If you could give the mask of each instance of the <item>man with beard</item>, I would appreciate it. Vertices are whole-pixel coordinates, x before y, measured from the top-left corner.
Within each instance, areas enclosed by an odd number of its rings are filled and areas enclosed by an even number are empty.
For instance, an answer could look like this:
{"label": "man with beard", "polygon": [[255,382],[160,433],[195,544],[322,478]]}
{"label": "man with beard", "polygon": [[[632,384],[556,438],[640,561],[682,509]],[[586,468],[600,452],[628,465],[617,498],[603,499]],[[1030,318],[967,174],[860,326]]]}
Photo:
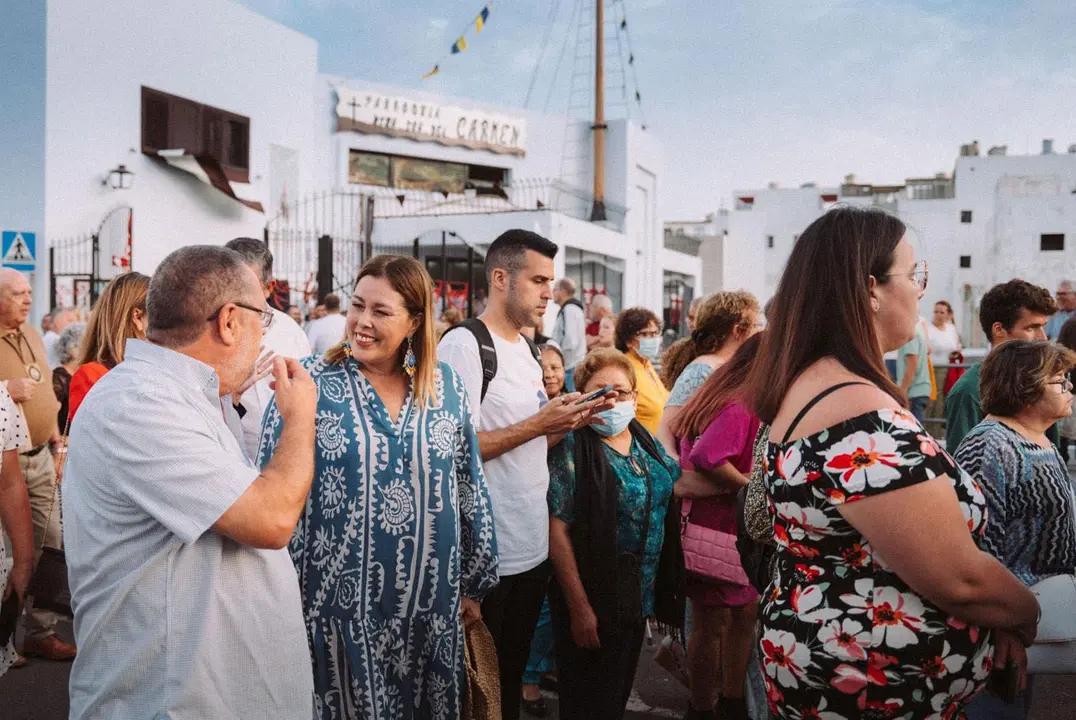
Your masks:
{"label": "man with beard", "polygon": [[453,367],[464,381],[475,421],[494,514],[499,553],[500,584],[483,600],[481,612],[498,648],[503,720],[519,719],[522,680],[551,571],[548,555],[549,519],[546,497],[548,487],[547,436],[560,436],[590,421],[592,414],[613,406],[608,396],[580,404],[577,392],[550,399],[545,396],[541,364],[521,330],[537,326],[553,296],[551,288],[557,245],[535,233],[518,229],[505,232],[490,245],[485,264],[489,292],[488,303],[477,324],[466,322],[444,335],[438,347],[439,358]]}
{"label": "man with beard", "polygon": [[151,281],[147,299],[148,341],[128,340],[124,361],[95,384],[71,425],[68,466],[62,497],[68,568],[79,651],[70,678],[71,719],[122,720],[153,717],[310,719],[313,706],[313,684],[298,582],[286,547],[305,503],[313,476],[316,388],[297,360],[276,358],[274,367],[276,402],[285,423],[276,453],[260,472],[244,457],[237,429],[227,424],[221,403],[251,377],[265,328],[272,321],[259,280],[238,253],[217,246],[188,246],[166,257]]}

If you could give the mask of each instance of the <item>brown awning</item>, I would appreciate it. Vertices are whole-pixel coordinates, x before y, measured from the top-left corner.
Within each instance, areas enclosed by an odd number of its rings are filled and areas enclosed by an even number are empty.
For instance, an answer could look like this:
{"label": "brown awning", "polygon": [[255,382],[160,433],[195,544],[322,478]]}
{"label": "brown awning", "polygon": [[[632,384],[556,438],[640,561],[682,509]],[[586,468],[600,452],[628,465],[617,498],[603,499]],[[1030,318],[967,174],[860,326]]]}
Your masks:
{"label": "brown awning", "polygon": [[253,210],[264,213],[264,209],[261,203],[255,200],[246,199],[240,194],[248,194],[250,185],[242,183],[234,183],[228,180],[222,167],[217,159],[209,155],[192,155],[181,149],[159,150],[157,155],[169,165],[192,175]]}

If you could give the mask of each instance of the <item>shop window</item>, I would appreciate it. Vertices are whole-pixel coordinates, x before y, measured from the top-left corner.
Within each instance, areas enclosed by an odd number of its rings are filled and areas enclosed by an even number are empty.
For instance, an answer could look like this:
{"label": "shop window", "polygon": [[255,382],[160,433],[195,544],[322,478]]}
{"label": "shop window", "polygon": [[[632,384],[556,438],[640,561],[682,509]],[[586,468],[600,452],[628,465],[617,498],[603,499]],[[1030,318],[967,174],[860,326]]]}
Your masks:
{"label": "shop window", "polygon": [[183,150],[192,155],[213,157],[220,164],[229,180],[236,182],[249,182],[250,121],[247,117],[143,86],[141,92],[142,153],[155,156],[159,150]]}
{"label": "shop window", "polygon": [[498,188],[507,185],[507,169],[369,152],[353,149],[349,152],[349,184],[368,185],[435,192],[461,193],[470,186],[483,195],[483,190]]}
{"label": "shop window", "polygon": [[578,295],[588,313],[591,299],[596,295],[601,294],[607,295],[612,303],[614,312],[618,312],[622,309],[623,297],[623,279],[625,263],[623,259],[596,253],[587,252],[576,248],[566,247],[565,252],[565,275],[573,279],[578,289]]}

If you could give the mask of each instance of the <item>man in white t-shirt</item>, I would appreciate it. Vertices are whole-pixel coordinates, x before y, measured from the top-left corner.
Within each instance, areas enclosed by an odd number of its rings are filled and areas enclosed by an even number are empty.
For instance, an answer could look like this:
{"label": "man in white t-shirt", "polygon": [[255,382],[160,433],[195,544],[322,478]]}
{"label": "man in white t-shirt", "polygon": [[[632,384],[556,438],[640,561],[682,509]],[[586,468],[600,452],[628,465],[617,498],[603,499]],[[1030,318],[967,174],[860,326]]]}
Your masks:
{"label": "man in white t-shirt", "polygon": [[508,230],[491,244],[486,255],[486,274],[489,287],[488,304],[479,319],[488,330],[496,352],[497,372],[488,384],[484,398],[482,356],[476,335],[464,328],[445,333],[438,347],[439,359],[448,363],[463,379],[476,425],[495,521],[499,553],[500,584],[482,602],[482,614],[498,648],[503,720],[519,719],[522,679],[551,571],[548,559],[548,491],[547,436],[559,436],[590,421],[591,415],[613,405],[605,398],[577,405],[578,393],[546,399],[541,369],[520,329],[536,327],[550,300],[557,246],[539,235],[525,230]]}
{"label": "man in white t-shirt", "polygon": [[324,315],[320,318],[310,323],[307,333],[313,354],[320,355],[344,339],[346,319],[341,310],[341,303],[339,297],[334,294],[329,294],[323,299]]}
{"label": "man in white t-shirt", "polygon": [[[260,441],[261,423],[265,410],[273,396],[270,377],[266,376],[242,393],[240,400],[242,411],[240,422],[244,452],[251,461],[256,461]],[[272,324],[265,332],[262,342],[262,348],[276,356],[295,359],[300,359],[311,354],[310,344],[304,331],[290,316],[267,305],[273,316]],[[266,301],[272,293],[274,283],[273,272],[273,257],[265,242],[252,238],[237,238],[227,243],[225,247],[239,253],[258,278],[264,290]]]}

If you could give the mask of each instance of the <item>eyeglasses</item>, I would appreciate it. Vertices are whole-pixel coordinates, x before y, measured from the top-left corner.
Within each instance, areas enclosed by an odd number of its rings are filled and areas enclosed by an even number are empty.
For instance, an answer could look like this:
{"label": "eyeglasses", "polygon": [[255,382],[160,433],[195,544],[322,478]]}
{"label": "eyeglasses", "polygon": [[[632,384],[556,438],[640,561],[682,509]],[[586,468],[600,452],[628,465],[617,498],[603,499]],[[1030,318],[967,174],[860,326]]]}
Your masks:
{"label": "eyeglasses", "polygon": [[1061,393],[1072,392],[1074,385],[1072,381],[1068,378],[1064,378],[1063,380],[1057,381],[1052,381],[1045,384],[1050,385],[1057,385],[1061,386]]}
{"label": "eyeglasses", "polygon": [[242,309],[255,312],[261,315],[261,322],[263,329],[268,329],[272,324],[274,317],[272,312],[268,307],[258,308],[237,301],[233,301],[223,305],[208,317],[206,321],[209,322],[216,320],[220,315],[224,308],[230,304]]}
{"label": "eyeglasses", "polygon": [[[928,284],[929,267],[927,261],[920,259],[915,265],[910,273],[906,277],[916,283],[919,287],[920,291],[925,291]],[[889,273],[883,277],[892,277],[902,275],[902,273]]]}

